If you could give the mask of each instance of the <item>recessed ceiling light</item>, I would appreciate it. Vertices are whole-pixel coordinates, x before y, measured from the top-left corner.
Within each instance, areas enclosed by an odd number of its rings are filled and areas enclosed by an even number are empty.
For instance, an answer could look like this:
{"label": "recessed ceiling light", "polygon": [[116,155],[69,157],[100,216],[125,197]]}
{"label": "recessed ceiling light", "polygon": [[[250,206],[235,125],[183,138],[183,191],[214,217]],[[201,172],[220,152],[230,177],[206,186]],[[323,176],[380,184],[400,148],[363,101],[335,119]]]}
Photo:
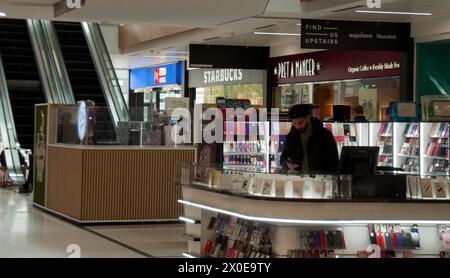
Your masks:
{"label": "recessed ceiling light", "polygon": [[431,13],[425,13],[407,12],[400,12],[386,11],[364,10],[357,10],[354,12],[360,13],[364,13],[381,14],[388,14],[405,15],[415,15],[426,16],[430,16],[433,14]]}
{"label": "recessed ceiling light", "polygon": [[301,36],[301,34],[297,33],[285,33],[269,32],[254,32],[255,35],[265,35],[282,36]]}
{"label": "recessed ceiling light", "polygon": [[0,17],[5,17],[7,14],[4,12],[0,12]]}

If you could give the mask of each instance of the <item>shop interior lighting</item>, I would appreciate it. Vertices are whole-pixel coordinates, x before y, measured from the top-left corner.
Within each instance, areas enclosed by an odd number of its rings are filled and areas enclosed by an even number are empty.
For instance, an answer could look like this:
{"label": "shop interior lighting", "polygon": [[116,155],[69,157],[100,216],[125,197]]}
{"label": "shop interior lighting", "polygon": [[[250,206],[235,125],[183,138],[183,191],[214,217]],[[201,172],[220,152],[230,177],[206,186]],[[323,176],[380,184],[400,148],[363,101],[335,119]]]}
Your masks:
{"label": "shop interior lighting", "polygon": [[301,36],[301,34],[297,33],[287,33],[271,32],[254,32],[255,35],[264,35],[281,36]]}
{"label": "shop interior lighting", "polygon": [[433,14],[431,13],[427,13],[409,12],[402,12],[386,11],[368,10],[357,10],[354,12],[360,13],[364,13],[381,14],[386,14],[403,15],[409,15],[426,16],[430,16]]}
{"label": "shop interior lighting", "polygon": [[179,220],[183,221],[187,223],[193,224],[197,224],[201,222],[200,221],[196,221],[196,220],[185,217],[180,216],[179,219]]}
{"label": "shop interior lighting", "polygon": [[434,220],[313,220],[293,219],[279,218],[265,217],[251,216],[227,210],[216,208],[201,204],[183,200],[178,200],[179,203],[182,204],[202,209],[217,213],[224,214],[251,221],[266,222],[272,223],[287,224],[321,225],[356,225],[379,224],[413,224],[440,225],[438,224],[446,225],[450,225],[450,221]]}
{"label": "shop interior lighting", "polygon": [[187,258],[196,258],[196,257],[187,253],[183,253],[182,255]]}
{"label": "shop interior lighting", "polygon": [[4,12],[0,12],[0,17],[6,17],[7,14]]}

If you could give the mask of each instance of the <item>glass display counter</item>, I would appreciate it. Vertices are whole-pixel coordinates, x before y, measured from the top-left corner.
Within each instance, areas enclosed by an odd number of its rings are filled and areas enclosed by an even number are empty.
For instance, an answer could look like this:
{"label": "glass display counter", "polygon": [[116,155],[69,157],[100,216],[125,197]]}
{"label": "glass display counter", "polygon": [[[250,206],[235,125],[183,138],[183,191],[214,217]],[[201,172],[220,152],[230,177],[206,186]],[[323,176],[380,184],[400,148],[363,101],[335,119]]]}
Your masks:
{"label": "glass display counter", "polygon": [[346,188],[344,181],[355,177],[315,173],[288,175],[277,175],[224,170],[219,166],[179,165],[176,184],[182,187],[183,197],[178,202],[184,206],[184,212],[180,219],[186,222],[186,236],[189,247],[188,257],[265,258],[271,257],[288,258],[344,258],[437,257],[446,255],[450,246],[447,241],[450,237],[450,180],[448,176],[423,177],[416,175],[395,175],[398,182],[398,177],[404,176],[406,189],[404,198],[389,198],[361,196],[355,193],[355,182],[350,182]]}

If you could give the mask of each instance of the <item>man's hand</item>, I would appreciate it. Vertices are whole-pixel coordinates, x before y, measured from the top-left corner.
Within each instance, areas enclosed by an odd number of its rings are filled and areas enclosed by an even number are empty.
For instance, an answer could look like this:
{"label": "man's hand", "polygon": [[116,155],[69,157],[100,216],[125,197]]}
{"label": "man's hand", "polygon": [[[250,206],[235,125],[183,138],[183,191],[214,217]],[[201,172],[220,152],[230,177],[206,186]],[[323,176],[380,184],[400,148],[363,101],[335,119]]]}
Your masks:
{"label": "man's hand", "polygon": [[289,169],[290,170],[296,170],[299,166],[298,164],[294,164],[294,163],[287,162],[287,166]]}

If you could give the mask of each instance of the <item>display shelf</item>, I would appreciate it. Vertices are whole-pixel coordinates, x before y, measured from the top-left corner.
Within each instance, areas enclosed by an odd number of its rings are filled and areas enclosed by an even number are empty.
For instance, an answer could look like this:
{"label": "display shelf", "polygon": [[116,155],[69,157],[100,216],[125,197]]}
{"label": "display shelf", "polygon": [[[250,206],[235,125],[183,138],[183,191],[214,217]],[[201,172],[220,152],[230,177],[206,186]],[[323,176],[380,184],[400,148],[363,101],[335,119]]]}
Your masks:
{"label": "display shelf", "polygon": [[[237,170],[257,169],[261,172],[268,172],[269,158],[269,135],[265,133],[269,131],[269,122],[256,122],[252,121],[238,122],[233,122],[225,121],[224,125],[225,135],[228,140],[224,142],[222,152],[224,161],[223,162],[224,168],[229,168]],[[250,135],[249,132],[257,132],[254,134]]]}
{"label": "display shelf", "polygon": [[394,140],[396,136],[394,128],[394,124],[391,122],[375,122],[369,124],[370,138],[369,142],[370,146],[376,146],[380,148],[379,153],[379,157],[378,161],[377,166],[384,167],[393,167],[395,158],[393,154],[394,154]]}
{"label": "display shelf", "polygon": [[[249,199],[246,195],[240,196],[239,194],[229,195],[222,192],[195,189],[184,185],[182,189],[183,199],[178,202],[188,211],[198,214],[197,218],[202,218],[201,245],[195,245],[199,250],[189,248],[190,252],[201,253],[210,242],[214,245],[214,236],[216,229],[208,230],[207,226],[211,217],[229,217],[231,225],[220,228],[224,235],[231,235],[227,240],[228,244],[224,250],[235,249],[234,254],[238,253],[247,256],[252,253],[249,242],[236,246],[232,239],[242,240],[242,236],[235,236],[229,232],[237,223],[248,227],[249,223],[257,223],[251,225],[269,227],[272,253],[274,257],[287,257],[298,251],[334,251],[339,258],[357,257],[361,251],[365,251],[372,242],[370,235],[370,225],[401,225],[402,233],[395,233],[394,237],[401,241],[395,241],[395,245],[387,244],[390,237],[384,238],[385,245],[379,241],[375,241],[383,255],[385,251],[398,252],[408,252],[415,257],[438,257],[442,248],[438,233],[437,225],[441,224],[450,225],[450,203],[442,203],[435,201],[393,203],[389,202],[375,203],[369,202],[353,203],[328,201],[327,204],[305,201],[287,202],[280,199]],[[322,247],[318,245],[319,241],[315,241],[314,245],[320,248],[306,246],[299,235],[311,232],[329,231],[338,230],[342,232],[345,243],[344,248]],[[248,234],[247,238],[254,238],[250,235],[254,229],[250,228],[243,231]],[[257,247],[254,252],[263,254],[265,249]],[[225,251],[221,256],[228,256],[229,252]],[[209,248],[209,253],[213,253],[214,248]],[[402,258],[403,254],[395,254]]]}
{"label": "display shelf", "polygon": [[267,155],[266,153],[258,152],[224,152],[224,155],[240,155],[257,156],[262,156]]}
{"label": "display shelf", "polygon": [[423,155],[424,158],[434,159],[443,160],[449,160],[449,159],[445,157],[433,156],[427,155]]}
{"label": "display shelf", "polygon": [[410,155],[402,154],[401,153],[397,155],[401,157],[412,158],[417,158],[418,160],[419,156]]}
{"label": "display shelf", "polygon": [[450,140],[449,129],[449,122],[423,122],[421,125],[421,138],[420,142],[421,146],[421,174],[423,175],[436,172],[447,172],[449,168],[449,156],[448,156]]}
{"label": "display shelf", "polygon": [[399,122],[395,122],[393,131],[394,135],[393,140],[394,147],[393,148],[394,155],[393,162],[395,168],[400,168],[405,171],[414,173],[418,174],[420,170],[420,124],[412,122],[408,123]]}

